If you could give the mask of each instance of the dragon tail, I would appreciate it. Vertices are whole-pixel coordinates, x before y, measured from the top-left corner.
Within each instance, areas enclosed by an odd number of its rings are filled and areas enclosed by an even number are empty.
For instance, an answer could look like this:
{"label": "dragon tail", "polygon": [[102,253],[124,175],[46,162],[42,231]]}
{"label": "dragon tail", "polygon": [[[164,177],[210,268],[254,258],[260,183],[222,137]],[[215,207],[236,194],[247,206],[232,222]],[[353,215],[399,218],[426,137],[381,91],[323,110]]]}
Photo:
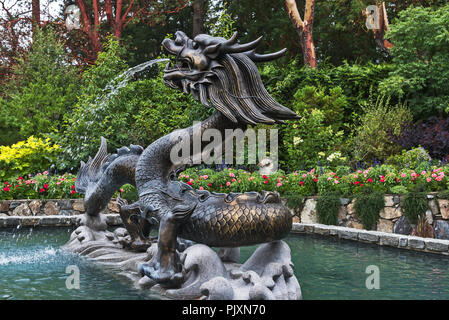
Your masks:
{"label": "dragon tail", "polygon": [[128,184],[135,185],[135,170],[137,162],[143,150],[142,146],[134,145],[130,145],[130,147],[122,147],[118,149],[116,154],[108,154],[107,149],[107,143],[105,138],[101,136],[101,143],[99,149],[94,158],[89,157],[87,163],[81,162],[81,166],[75,181],[75,190],[80,193],[85,194],[84,202],[87,214],[96,215],[105,208],[115,191],[123,185]]}

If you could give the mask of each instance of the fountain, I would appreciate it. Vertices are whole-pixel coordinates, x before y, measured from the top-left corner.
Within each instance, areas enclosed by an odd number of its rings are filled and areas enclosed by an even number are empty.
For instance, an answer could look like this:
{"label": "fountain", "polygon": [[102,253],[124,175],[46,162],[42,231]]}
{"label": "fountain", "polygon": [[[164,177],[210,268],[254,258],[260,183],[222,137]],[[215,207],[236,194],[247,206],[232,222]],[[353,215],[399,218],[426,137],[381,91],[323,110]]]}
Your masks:
{"label": "fountain", "polygon": [[[229,40],[202,34],[192,39],[178,30],[175,40],[167,39],[163,41],[163,48],[177,59],[173,63],[169,62],[164,71],[164,81],[167,86],[191,95],[206,107],[212,106],[217,110],[209,118],[191,127],[173,132],[155,141],[144,150],[141,146],[122,147],[113,155],[108,155],[106,140],[102,137],[100,148],[94,158],[82,163],[75,184],[77,191],[85,194],[84,201],[86,212],[64,249],[89,257],[96,261],[121,267],[141,287],[150,289],[175,299],[302,299],[301,289],[293,271],[289,246],[282,239],[290,232],[293,217],[276,192],[234,194],[219,194],[193,188],[177,180],[177,172],[205,151],[206,144],[194,145],[194,134],[213,129],[223,134],[228,129],[246,129],[248,125],[284,123],[283,120],[299,118],[294,112],[276,102],[268,93],[263,85],[255,63],[273,60],[283,55],[285,50],[270,54],[256,54],[255,49],[262,38],[245,44],[237,44],[237,32]],[[125,228],[119,228],[113,232],[108,231],[105,218],[101,212],[119,187],[127,183],[136,185],[140,200],[130,204],[120,197],[117,201]],[[261,244],[245,263],[239,264],[239,247]],[[175,159],[171,151],[186,141],[193,152]],[[158,238],[149,236],[153,229],[158,229]],[[220,247],[218,253],[210,247]]]}

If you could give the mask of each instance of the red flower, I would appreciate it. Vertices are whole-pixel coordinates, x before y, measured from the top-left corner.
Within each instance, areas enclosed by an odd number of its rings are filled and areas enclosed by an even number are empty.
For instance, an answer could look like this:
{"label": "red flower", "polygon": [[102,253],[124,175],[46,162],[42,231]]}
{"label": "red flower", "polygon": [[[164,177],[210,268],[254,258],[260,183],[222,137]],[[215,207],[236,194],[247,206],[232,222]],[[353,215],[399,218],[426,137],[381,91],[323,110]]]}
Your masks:
{"label": "red flower", "polygon": [[361,183],[359,181],[355,181],[354,183],[355,185],[359,185]]}
{"label": "red flower", "polygon": [[71,190],[71,194],[75,194],[77,192],[75,190]]}
{"label": "red flower", "polygon": [[302,187],[304,183],[305,182],[301,181],[299,183],[301,186]]}
{"label": "red flower", "polygon": [[210,183],[207,185],[210,187],[212,187],[212,184]]}
{"label": "red flower", "polygon": [[[72,190],[75,190],[75,185],[72,185],[71,188]],[[120,191],[121,193],[122,191]],[[121,189],[122,190],[122,189]]]}
{"label": "red flower", "polygon": [[193,185],[192,182],[188,181],[187,184],[191,186]]}
{"label": "red flower", "polygon": [[48,184],[44,184],[43,188],[48,189],[49,185],[48,187]]}
{"label": "red flower", "polygon": [[46,190],[43,188],[42,187],[39,191],[40,193],[44,193]]}
{"label": "red flower", "polygon": [[316,177],[314,180],[315,184],[318,180]]}
{"label": "red flower", "polygon": [[367,181],[369,183],[373,182],[374,181],[370,178],[368,178]]}
{"label": "red flower", "polygon": [[8,182],[6,180],[4,184],[7,185],[8,185]]}
{"label": "red flower", "polygon": [[264,184],[266,184],[270,181],[268,180],[266,180],[265,179]]}
{"label": "red flower", "polygon": [[10,191],[10,188],[9,187],[5,187],[4,186],[3,191],[8,192]]}
{"label": "red flower", "polygon": [[23,177],[20,177],[17,179],[22,180],[23,180]]}

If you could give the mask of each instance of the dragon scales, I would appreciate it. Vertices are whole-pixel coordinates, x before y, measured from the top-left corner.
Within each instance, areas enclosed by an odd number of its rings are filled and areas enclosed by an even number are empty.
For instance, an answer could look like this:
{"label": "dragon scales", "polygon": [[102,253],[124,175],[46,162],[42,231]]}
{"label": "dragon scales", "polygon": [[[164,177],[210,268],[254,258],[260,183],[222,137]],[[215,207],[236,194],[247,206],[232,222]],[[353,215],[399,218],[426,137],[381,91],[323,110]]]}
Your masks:
{"label": "dragon scales", "polygon": [[[151,244],[148,234],[152,227],[159,225],[157,257],[141,268],[141,272],[159,283],[175,286],[181,279],[179,258],[177,253],[178,237],[210,246],[223,247],[236,247],[269,242],[283,238],[291,229],[292,219],[290,211],[282,204],[279,195],[273,192],[234,194],[217,194],[202,190],[195,190],[187,184],[177,181],[176,173],[198,155],[193,153],[179,161],[172,161],[171,152],[181,141],[189,141],[189,149],[195,150],[192,144],[195,132],[203,133],[209,129],[218,130],[224,138],[226,129],[246,129],[248,125],[284,123],[283,120],[299,118],[294,112],[276,102],[266,91],[254,62],[270,61],[283,55],[285,50],[276,53],[262,55],[254,52],[261,39],[245,44],[237,44],[237,32],[230,40],[203,34],[192,39],[178,30],[175,40],[165,39],[162,46],[168,53],[176,57],[174,63],[169,62],[164,71],[164,83],[170,87],[191,95],[207,107],[213,106],[216,110],[209,118],[191,127],[173,132],[155,141],[144,150],[139,146],[122,147],[112,156],[107,154],[106,142],[103,137],[100,149],[95,157],[82,164],[76,182],[77,191],[85,193],[86,214],[91,225],[104,227],[101,221],[97,221],[99,212],[104,209],[115,191],[125,183],[133,184],[138,188],[139,200],[129,205],[119,198],[120,213],[132,240],[124,245],[141,251]],[[198,153],[202,153],[207,144],[203,143]]]}

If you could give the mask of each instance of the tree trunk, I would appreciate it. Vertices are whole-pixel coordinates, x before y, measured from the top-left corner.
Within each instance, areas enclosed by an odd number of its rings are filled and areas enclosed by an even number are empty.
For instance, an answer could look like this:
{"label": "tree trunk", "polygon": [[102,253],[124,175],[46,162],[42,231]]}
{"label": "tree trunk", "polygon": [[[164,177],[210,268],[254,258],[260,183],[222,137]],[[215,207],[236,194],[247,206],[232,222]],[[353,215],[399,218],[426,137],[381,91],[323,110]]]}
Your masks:
{"label": "tree trunk", "polygon": [[193,37],[199,34],[205,33],[204,32],[204,26],[205,8],[205,4],[206,0],[194,0],[193,5],[194,14],[193,17]]}
{"label": "tree trunk", "polygon": [[40,24],[40,0],[32,0],[32,28],[33,34],[35,29],[35,28],[39,26]]}
{"label": "tree trunk", "polygon": [[304,21],[302,20],[297,7],[295,0],[285,0],[287,11],[294,27],[299,36],[305,65],[309,65],[310,67],[315,68],[317,64],[316,61],[315,49],[312,34],[315,4],[316,0],[306,0],[305,6],[305,10]]}

